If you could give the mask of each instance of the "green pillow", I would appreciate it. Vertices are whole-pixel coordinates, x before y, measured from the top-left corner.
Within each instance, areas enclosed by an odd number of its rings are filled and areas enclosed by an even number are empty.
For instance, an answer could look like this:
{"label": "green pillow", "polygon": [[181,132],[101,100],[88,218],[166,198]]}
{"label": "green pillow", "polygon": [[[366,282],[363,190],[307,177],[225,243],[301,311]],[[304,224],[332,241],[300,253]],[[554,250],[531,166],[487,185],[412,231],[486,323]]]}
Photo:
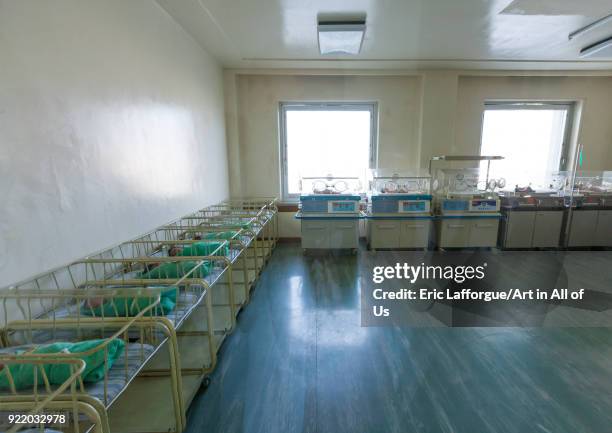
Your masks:
{"label": "green pillow", "polygon": [[[98,382],[104,378],[105,370],[104,358],[105,352],[103,348],[88,355],[79,355],[80,352],[84,352],[94,348],[103,343],[103,339],[89,340],[75,343],[58,342],[38,347],[33,353],[45,354],[54,353],[74,353],[76,358],[84,359],[86,365],[82,377],[85,382]],[[38,376],[38,386],[44,387],[43,377],[38,366],[31,364],[15,364],[8,367],[9,368],[17,389],[33,388],[36,373]],[[65,382],[70,376],[70,364],[47,364],[43,366],[50,384],[59,385]],[[115,361],[124,352],[125,344],[122,340],[114,339],[107,345],[108,361],[108,369],[110,369]],[[9,389],[9,382],[5,372],[0,374],[0,389]],[[24,351],[16,351],[21,354]]]}
{"label": "green pillow", "polygon": [[222,246],[222,242],[216,241],[211,242],[196,242],[188,246],[184,247],[178,255],[181,256],[208,256],[212,254],[215,250],[219,249],[216,255],[223,256],[228,255],[229,251],[229,248],[227,244],[222,248],[218,248]]}
{"label": "green pillow", "polygon": [[[147,272],[143,273],[139,278],[146,279],[176,279],[181,278],[199,264],[195,261],[183,261],[181,262],[165,262]],[[191,278],[203,278],[210,274],[211,266],[210,262],[204,262],[198,269],[189,276]]]}
{"label": "green pillow", "polygon": [[[154,300],[154,298],[141,296],[132,298],[128,297],[119,297],[112,300],[106,300],[102,305],[92,308],[85,306],[81,308],[82,314],[90,316],[103,317],[132,317],[138,315],[138,313],[149,306]],[[176,305],[176,295],[177,291],[175,286],[173,286],[161,291],[159,304],[145,314],[146,316],[157,315],[165,315],[173,311]],[[161,288],[156,285],[149,288]]]}

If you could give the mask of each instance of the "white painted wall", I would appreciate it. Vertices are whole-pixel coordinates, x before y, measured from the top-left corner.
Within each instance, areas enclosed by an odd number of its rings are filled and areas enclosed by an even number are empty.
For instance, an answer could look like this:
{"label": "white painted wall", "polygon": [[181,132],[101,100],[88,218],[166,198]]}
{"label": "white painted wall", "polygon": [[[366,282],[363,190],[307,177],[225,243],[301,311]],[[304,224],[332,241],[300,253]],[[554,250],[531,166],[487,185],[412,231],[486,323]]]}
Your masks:
{"label": "white painted wall", "polygon": [[[226,82],[226,96],[231,97],[235,93],[237,116],[230,114],[227,119],[237,117],[238,134],[228,132],[228,136],[237,137],[239,150],[230,154],[238,154],[239,171],[232,170],[232,193],[236,195],[271,195],[280,196],[280,171],[278,119],[279,103],[283,101],[377,101],[379,112],[378,149],[380,166],[393,167],[418,167],[419,158],[420,78],[416,76],[393,77],[341,76],[319,76],[237,75],[235,79],[235,91]],[[237,159],[233,158],[231,164]]]}
{"label": "white painted wall", "polygon": [[228,184],[221,68],[155,2],[147,0],[111,0],[97,1],[65,0],[44,1],[26,0],[0,0],[0,195],[3,205],[0,220],[0,287],[140,234],[179,216],[227,197]]}
{"label": "white painted wall", "polygon": [[612,170],[612,77],[460,77],[458,83],[455,141],[455,148],[458,153],[468,153],[479,152],[480,146],[482,120],[485,101],[494,99],[503,100],[565,100],[582,102],[582,110],[577,141],[584,145],[584,170]]}
{"label": "white painted wall", "polygon": [[[346,71],[346,75],[329,76],[317,71],[269,71],[265,74],[254,71],[226,71],[226,100],[230,151],[231,183],[232,194],[273,195],[280,196],[280,184],[278,124],[278,102],[285,100],[379,100],[379,168],[398,168],[427,167],[431,156],[443,154],[470,154],[479,152],[482,115],[485,101],[489,99],[511,99],[576,100],[582,103],[581,129],[577,140],[585,146],[585,169],[612,169],[612,77],[608,74],[597,73],[603,76],[564,76],[558,72],[544,77],[543,73],[479,71],[423,71],[414,74],[392,76],[387,72],[362,74],[358,71]],[[282,215],[280,224],[281,236],[299,236],[299,225],[288,215]]]}

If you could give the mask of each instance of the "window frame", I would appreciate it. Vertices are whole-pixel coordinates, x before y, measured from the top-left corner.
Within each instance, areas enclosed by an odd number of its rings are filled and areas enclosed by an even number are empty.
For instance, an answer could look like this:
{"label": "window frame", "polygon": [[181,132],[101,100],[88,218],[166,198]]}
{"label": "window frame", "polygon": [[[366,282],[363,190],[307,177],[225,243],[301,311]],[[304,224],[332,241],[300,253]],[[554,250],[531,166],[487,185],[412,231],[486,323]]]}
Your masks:
{"label": "window frame", "polygon": [[374,101],[357,101],[351,102],[341,101],[314,101],[292,102],[284,101],[279,103],[279,128],[280,162],[281,192],[282,201],[287,202],[297,202],[299,198],[299,194],[290,194],[288,191],[288,176],[287,143],[286,118],[287,111],[370,111],[370,138],[369,161],[369,169],[377,168],[378,158],[378,102]]}
{"label": "window frame", "polygon": [[488,100],[484,102],[484,107],[482,115],[479,154],[482,155],[482,146],[485,112],[488,110],[563,110],[567,111],[567,117],[563,137],[558,170],[563,171],[568,170],[572,152],[572,135],[576,105],[576,101],[554,101],[532,100],[511,101],[505,100]]}

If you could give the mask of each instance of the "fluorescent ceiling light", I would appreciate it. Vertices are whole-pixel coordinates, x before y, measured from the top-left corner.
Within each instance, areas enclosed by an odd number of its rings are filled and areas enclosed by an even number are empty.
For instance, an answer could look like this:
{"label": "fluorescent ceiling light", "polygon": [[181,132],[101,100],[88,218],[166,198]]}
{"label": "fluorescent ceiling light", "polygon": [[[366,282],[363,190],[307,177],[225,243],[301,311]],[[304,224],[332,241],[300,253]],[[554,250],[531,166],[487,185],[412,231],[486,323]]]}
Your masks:
{"label": "fluorescent ceiling light", "polygon": [[354,55],[360,52],[363,40],[365,29],[365,21],[357,22],[344,22],[322,23],[318,23],[318,36],[320,53],[323,55],[340,55],[345,54]]}
{"label": "fluorescent ceiling light", "polygon": [[597,42],[593,44],[583,48],[580,52],[580,57],[591,57],[608,58],[612,58],[612,36],[605,39]]}

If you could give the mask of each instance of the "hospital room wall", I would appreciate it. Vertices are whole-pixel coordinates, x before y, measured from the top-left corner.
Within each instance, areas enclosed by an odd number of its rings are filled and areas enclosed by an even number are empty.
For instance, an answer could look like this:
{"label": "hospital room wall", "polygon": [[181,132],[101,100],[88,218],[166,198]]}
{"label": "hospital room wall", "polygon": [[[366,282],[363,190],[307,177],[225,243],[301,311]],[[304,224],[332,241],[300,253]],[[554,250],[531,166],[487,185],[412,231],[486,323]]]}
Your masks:
{"label": "hospital room wall", "polygon": [[[347,71],[344,76],[330,76],[318,71],[270,71],[266,73],[236,70],[225,72],[226,114],[228,129],[232,194],[280,195],[280,163],[278,129],[278,103],[285,100],[377,100],[379,104],[379,167],[397,168],[426,167],[431,156],[443,154],[470,154],[479,152],[484,102],[489,99],[560,100],[580,101],[580,127],[576,140],[585,146],[585,169],[612,169],[612,77],[603,72],[583,72],[551,73],[515,71],[424,71],[392,76],[388,72]],[[299,237],[299,223],[292,219],[293,211],[281,212],[281,236]]]}
{"label": "hospital room wall", "polygon": [[[294,101],[368,101],[379,102],[379,164],[383,166],[396,165],[417,168],[419,160],[412,157],[419,152],[418,145],[420,98],[420,80],[418,76],[393,77],[378,76],[374,77],[362,76],[237,75],[233,84],[231,75],[226,74],[226,95],[233,93],[237,115],[228,115],[228,137],[238,136],[237,143],[229,138],[230,166],[236,161],[241,170],[231,169],[232,194],[252,196],[280,195],[280,164],[278,131],[279,103]],[[239,134],[231,133],[231,117],[236,119],[235,126]]]}
{"label": "hospital room wall", "polygon": [[513,77],[486,77],[462,76],[458,82],[455,140],[454,147],[457,153],[470,153],[479,152],[484,102],[490,100],[576,101],[580,109],[580,116],[576,141],[584,146],[583,169],[588,170],[612,170],[612,77],[600,76]]}
{"label": "hospital room wall", "polygon": [[218,63],[206,53],[154,2],[146,0],[87,2],[76,0],[57,0],[52,2],[0,0],[0,195],[4,203],[0,220],[0,287],[148,231],[170,220],[227,197],[229,193],[224,121],[222,71]]}

